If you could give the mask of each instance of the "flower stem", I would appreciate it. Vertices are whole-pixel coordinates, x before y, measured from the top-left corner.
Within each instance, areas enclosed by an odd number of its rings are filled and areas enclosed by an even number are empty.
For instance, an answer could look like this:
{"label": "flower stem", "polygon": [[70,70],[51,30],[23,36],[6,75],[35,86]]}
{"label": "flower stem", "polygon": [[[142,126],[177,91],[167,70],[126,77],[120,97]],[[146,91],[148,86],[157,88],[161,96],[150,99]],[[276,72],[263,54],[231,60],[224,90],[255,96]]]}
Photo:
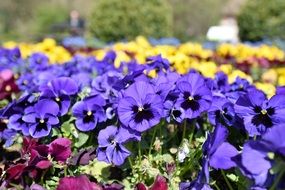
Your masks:
{"label": "flower stem", "polygon": [[142,159],[141,158],[142,154],[141,156],[141,142],[139,142],[138,145],[138,149],[139,163],[140,167],[141,165]]}
{"label": "flower stem", "polygon": [[151,153],[152,149],[155,137],[156,135],[157,127],[157,125],[154,129],[152,136],[151,142],[149,150],[149,156]]}
{"label": "flower stem", "polygon": [[[163,140],[162,127],[161,123],[159,126],[160,140],[164,141]],[[160,156],[162,153],[162,146],[159,151]]]}
{"label": "flower stem", "polygon": [[[142,168],[142,160],[141,155],[142,157],[141,150],[141,142],[139,142],[138,145],[138,149],[139,163],[139,168]],[[141,180],[142,179],[141,174],[141,172],[139,172],[139,180]]]}
{"label": "flower stem", "polygon": [[194,125],[191,126],[191,130],[189,140],[189,144],[191,144],[194,134],[195,128],[195,122]]}
{"label": "flower stem", "polygon": [[227,185],[229,189],[230,190],[234,190],[229,181],[227,177],[224,172],[224,170],[221,170],[221,172],[223,176],[223,178],[224,178]]}
{"label": "flower stem", "polygon": [[67,167],[68,166],[64,167],[64,177],[68,176],[67,175]]}
{"label": "flower stem", "polygon": [[220,190],[220,189],[216,183],[214,183],[215,188],[218,190]]}
{"label": "flower stem", "polygon": [[128,160],[129,164],[132,169],[133,167],[132,161],[129,155]]}
{"label": "flower stem", "polygon": [[182,142],[185,137],[186,131],[187,120],[186,119],[184,120],[183,129],[182,140]]}
{"label": "flower stem", "polygon": [[279,173],[277,177],[274,181],[273,185],[271,186],[270,190],[274,190],[278,188],[277,187],[279,183],[282,178],[284,173],[285,173],[285,169],[282,169]]}

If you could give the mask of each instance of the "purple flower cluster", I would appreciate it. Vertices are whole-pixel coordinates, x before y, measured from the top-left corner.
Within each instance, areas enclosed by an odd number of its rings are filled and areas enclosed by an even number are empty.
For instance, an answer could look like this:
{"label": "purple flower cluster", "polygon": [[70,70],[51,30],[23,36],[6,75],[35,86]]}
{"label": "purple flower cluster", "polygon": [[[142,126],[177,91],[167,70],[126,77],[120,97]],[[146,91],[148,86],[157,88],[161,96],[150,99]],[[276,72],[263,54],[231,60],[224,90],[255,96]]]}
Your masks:
{"label": "purple flower cluster", "polygon": [[[233,83],[229,83],[227,76],[222,72],[217,73],[214,79],[204,77],[195,70],[190,70],[186,75],[180,75],[170,67],[169,61],[160,55],[148,58],[143,66],[133,60],[128,63],[123,63],[117,68],[113,65],[117,53],[109,51],[101,61],[91,56],[74,56],[72,60],[62,65],[56,64],[48,64],[49,60],[44,54],[35,53],[24,61],[16,49],[5,52],[1,49],[0,54],[4,69],[14,69],[19,76],[16,82],[23,93],[20,98],[11,101],[0,113],[1,122],[0,137],[9,147],[13,142],[13,137],[17,134],[39,139],[49,139],[55,135],[54,130],[61,130],[62,124],[67,121],[70,126],[74,124],[78,133],[90,133],[90,141],[97,159],[116,166],[124,166],[126,158],[135,153],[128,146],[130,142],[140,141],[151,132],[152,128],[163,125],[185,126],[185,130],[178,128],[179,141],[184,140],[186,131],[203,136],[205,141],[201,149],[201,169],[195,179],[180,184],[180,189],[210,189],[211,171],[229,170],[233,168],[239,168],[243,175],[252,181],[251,188],[269,188],[273,183],[276,188],[285,184],[274,182],[274,177],[283,179],[285,170],[274,166],[284,166],[285,147],[284,143],[285,101],[284,87],[278,88],[276,95],[268,99],[263,92],[259,91],[245,79],[237,78]],[[28,148],[29,158],[12,166],[7,170],[8,174],[7,181],[20,180],[22,173],[27,172],[36,177],[36,172],[30,166],[39,170],[45,170],[51,166],[50,156],[57,161],[64,162],[71,155],[70,141],[58,138],[47,146],[43,145],[33,145]],[[72,189],[71,185],[78,180],[83,180],[87,189],[94,189],[96,185],[83,176],[77,178],[73,177],[61,179],[58,189]],[[152,78],[147,75],[151,71],[156,71],[156,77]],[[139,189],[147,189],[143,185],[139,185]],[[192,147],[197,145],[193,142],[189,142]],[[195,123],[190,128],[188,123]]]}

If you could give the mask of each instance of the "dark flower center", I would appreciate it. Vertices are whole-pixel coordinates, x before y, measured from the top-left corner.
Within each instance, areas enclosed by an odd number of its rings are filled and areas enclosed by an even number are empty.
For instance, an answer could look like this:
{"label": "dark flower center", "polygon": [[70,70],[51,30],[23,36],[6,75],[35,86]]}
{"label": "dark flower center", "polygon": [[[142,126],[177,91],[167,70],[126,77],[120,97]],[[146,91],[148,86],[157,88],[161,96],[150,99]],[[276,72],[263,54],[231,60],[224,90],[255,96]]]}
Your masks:
{"label": "dark flower center", "polygon": [[266,127],[272,127],[273,125],[272,121],[270,117],[270,116],[274,115],[275,111],[275,109],[270,107],[271,108],[266,109],[262,109],[260,106],[256,106],[255,108],[254,106],[254,111],[256,114],[252,119],[252,123],[257,126],[260,125],[264,125]]}
{"label": "dark flower center", "polygon": [[108,138],[108,142],[112,145],[116,145],[115,137],[112,135]]}
{"label": "dark flower center", "polygon": [[228,109],[226,108],[222,109],[224,110],[219,110],[215,111],[215,117],[216,121],[224,122],[228,121],[231,122],[235,119],[233,117],[229,112],[228,114]]}
{"label": "dark flower center", "polygon": [[134,119],[135,121],[135,122],[139,123],[143,121],[144,119],[149,120],[153,118],[154,116],[150,108],[151,108],[150,104],[145,104],[142,106],[133,106],[132,110],[135,115]]}
{"label": "dark flower center", "polygon": [[191,110],[195,111],[199,109],[200,107],[199,103],[198,102],[201,98],[201,96],[197,95],[192,96],[189,92],[184,92],[183,96],[184,100],[184,102],[182,102],[181,107],[185,110],[191,109]]}
{"label": "dark flower center", "polygon": [[94,122],[94,118],[95,119],[92,111],[84,111],[84,115],[83,122],[86,123]]}
{"label": "dark flower center", "polygon": [[173,117],[176,118],[180,117],[182,113],[181,112],[180,110],[173,110],[172,113]]}
{"label": "dark flower center", "polygon": [[218,80],[217,85],[220,86],[225,86],[226,82],[225,80]]}
{"label": "dark flower center", "polygon": [[35,131],[34,134],[37,132],[44,130],[47,131],[48,129],[47,124],[48,118],[43,119],[37,118],[36,119],[37,124],[38,123]]}

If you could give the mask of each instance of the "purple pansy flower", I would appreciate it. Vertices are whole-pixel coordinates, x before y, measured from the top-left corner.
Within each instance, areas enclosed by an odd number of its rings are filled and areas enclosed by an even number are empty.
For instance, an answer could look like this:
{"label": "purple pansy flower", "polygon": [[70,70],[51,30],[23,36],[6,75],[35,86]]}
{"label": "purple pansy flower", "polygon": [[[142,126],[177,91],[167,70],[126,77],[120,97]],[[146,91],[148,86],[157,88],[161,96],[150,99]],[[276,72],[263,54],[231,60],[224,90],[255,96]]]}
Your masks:
{"label": "purple pansy flower", "polygon": [[209,184],[210,180],[209,177],[209,168],[208,163],[205,158],[204,158],[202,162],[202,168],[199,173],[196,179],[190,182],[181,182],[179,185],[179,190],[212,190],[212,189]]}
{"label": "purple pansy flower", "polygon": [[26,108],[25,111],[25,115],[21,119],[27,123],[28,123],[29,133],[32,137],[37,138],[43,137],[49,135],[51,130],[52,126],[59,124],[59,120],[57,116],[59,112],[59,108],[56,102],[55,102],[51,100],[43,99],[44,100],[39,100],[34,106]]}
{"label": "purple pansy flower", "polygon": [[119,91],[125,89],[135,82],[136,81],[140,81],[138,80],[144,81],[148,81],[148,78],[143,74],[143,70],[145,69],[142,69],[134,71],[127,75],[123,78],[115,82],[115,85],[114,83],[113,88]]}
{"label": "purple pansy flower", "polygon": [[90,74],[86,72],[78,72],[80,73],[73,74],[71,77],[73,80],[77,82],[77,84],[81,89],[87,86],[90,86],[91,84],[91,74]]}
{"label": "purple pansy flower", "polygon": [[235,121],[235,117],[234,106],[229,100],[224,97],[213,96],[213,102],[208,112],[208,117],[211,124],[215,125],[218,123],[220,123],[225,124],[229,126],[233,125]]}
{"label": "purple pansy flower", "polygon": [[2,131],[0,131],[0,141],[3,142],[4,140],[5,144],[4,142],[4,147],[9,147],[14,143],[16,135],[17,135],[17,131],[16,131],[12,129],[5,129]]}
{"label": "purple pansy flower", "polygon": [[118,115],[120,120],[125,126],[129,126],[132,129],[136,131],[141,132],[145,131],[159,123],[161,118],[163,114],[163,106],[162,101],[159,95],[155,94],[155,91],[152,85],[146,82],[141,81],[133,83],[129,88],[125,90],[124,97],[119,100],[118,107]]}
{"label": "purple pansy flower", "polygon": [[185,113],[183,109],[174,104],[174,102],[168,100],[164,102],[164,111],[165,117],[167,122],[169,122],[173,119],[175,121],[179,123],[183,123],[182,122],[185,118]]}
{"label": "purple pansy flower", "polygon": [[204,154],[202,162],[202,168],[198,175],[197,179],[191,182],[184,182],[180,183],[180,190],[185,190],[200,189],[209,190],[213,189],[209,186],[210,179],[209,170],[209,166],[210,166],[216,169],[229,169],[237,165],[233,159],[238,155],[238,151],[230,144],[226,140],[228,134],[228,130],[222,125],[218,124],[215,129],[213,133],[209,135],[206,141],[203,146],[203,154]]}
{"label": "purple pansy flower", "polygon": [[117,90],[113,89],[112,86],[118,81],[123,78],[123,75],[121,73],[114,71],[109,71],[100,76],[97,76],[92,82],[92,84],[91,84],[94,89],[95,93],[100,93],[103,97],[107,99],[113,97],[117,97]]}
{"label": "purple pansy flower", "polygon": [[99,95],[95,95],[88,97],[83,100],[78,102],[73,106],[72,111],[73,115],[77,118],[76,119],[75,123],[77,128],[82,131],[88,131],[92,130],[96,127],[97,123],[102,122],[106,120],[106,116],[105,112],[103,108],[106,104],[106,101]]}
{"label": "purple pansy flower", "polygon": [[285,95],[285,86],[278,86],[276,89],[276,95]]}
{"label": "purple pansy flower", "polygon": [[107,162],[108,163],[112,163],[115,165],[122,165],[127,157],[132,153],[124,147],[123,144],[130,140],[140,140],[140,135],[139,137],[136,133],[132,133],[127,129],[123,127],[117,128],[119,127],[113,126],[108,126],[108,127],[100,131],[98,135],[98,139],[97,158],[98,160]]}
{"label": "purple pansy flower", "polygon": [[162,72],[159,73],[157,78],[154,78],[152,81],[155,87],[155,90],[156,94],[160,95],[163,101],[164,100],[165,100],[170,92],[171,90],[175,89],[175,86],[176,82],[180,77],[177,73],[168,71],[166,73]]}
{"label": "purple pansy flower", "polygon": [[32,92],[36,87],[36,86],[33,81],[34,77],[33,74],[29,73],[25,73],[23,74],[18,78],[16,82],[19,88],[24,91]]}
{"label": "purple pansy flower", "polygon": [[256,89],[253,85],[250,84],[248,80],[239,77],[238,76],[232,84],[231,84],[229,89],[226,95],[229,100],[234,103],[237,101],[240,96],[245,94],[249,91]]}
{"label": "purple pansy flower", "polygon": [[[284,143],[285,133],[284,127],[283,123],[282,125],[278,125],[273,127],[273,128],[263,135],[261,139],[256,141],[251,140],[247,142],[244,146],[242,153],[239,159],[238,163],[243,174],[253,180],[255,186],[264,187],[268,187],[273,181],[271,177],[274,174],[278,175],[279,172],[281,172],[283,163],[284,165],[285,147],[285,141]],[[269,170],[275,166],[279,166],[275,170],[272,174]]]}
{"label": "purple pansy flower", "polygon": [[62,77],[54,79],[47,84],[47,86],[43,87],[42,93],[41,96],[42,99],[51,99],[55,101],[59,106],[60,110],[60,112],[59,112],[61,116],[67,113],[70,105],[70,95],[73,95],[77,93],[78,91],[78,87],[76,82],[70,78],[66,77]]}
{"label": "purple pansy flower", "polygon": [[24,95],[16,101],[12,102],[9,106],[5,107],[7,108],[3,114],[9,119],[8,126],[8,128],[18,131],[21,131],[25,136],[29,135],[29,125],[22,119],[25,114],[24,110],[28,107],[33,105],[33,102],[34,96],[30,95]]}
{"label": "purple pansy flower", "polygon": [[190,73],[177,81],[177,89],[179,92],[179,96],[177,100],[176,99],[176,104],[185,110],[185,117],[190,119],[198,117],[201,113],[209,109],[211,105],[212,98],[212,94],[209,88],[205,85],[204,78],[199,74],[194,73]]}
{"label": "purple pansy flower", "polygon": [[45,54],[41,53],[34,53],[30,56],[29,60],[30,66],[31,69],[42,70],[47,68],[49,64],[49,62],[48,58]]}
{"label": "purple pansy flower", "polygon": [[277,95],[273,96],[269,101],[267,99],[263,92],[256,90],[250,90],[247,94],[240,96],[235,105],[235,111],[237,115],[243,119],[245,127],[249,135],[249,136],[260,135],[264,134],[267,130],[275,125],[280,123],[285,122],[285,95]]}
{"label": "purple pansy flower", "polygon": [[230,86],[228,82],[228,77],[225,73],[221,72],[217,72],[214,79],[208,78],[206,79],[206,83],[208,87],[212,90],[214,94],[219,94],[227,92],[230,88]]}
{"label": "purple pansy flower", "polygon": [[150,57],[147,58],[147,68],[148,70],[152,70],[154,69],[158,71],[162,71],[162,69],[163,69],[167,70],[170,66],[170,65],[169,61],[161,56],[161,54],[158,55]]}
{"label": "purple pansy flower", "polygon": [[209,163],[210,166],[216,169],[228,169],[236,166],[236,164],[233,160],[233,159],[237,154],[238,156],[238,152],[235,147],[230,144],[230,143],[226,142],[226,139],[228,135],[228,131],[225,127],[220,124],[218,124],[215,128],[214,132],[208,136],[207,140],[203,146],[204,154]]}

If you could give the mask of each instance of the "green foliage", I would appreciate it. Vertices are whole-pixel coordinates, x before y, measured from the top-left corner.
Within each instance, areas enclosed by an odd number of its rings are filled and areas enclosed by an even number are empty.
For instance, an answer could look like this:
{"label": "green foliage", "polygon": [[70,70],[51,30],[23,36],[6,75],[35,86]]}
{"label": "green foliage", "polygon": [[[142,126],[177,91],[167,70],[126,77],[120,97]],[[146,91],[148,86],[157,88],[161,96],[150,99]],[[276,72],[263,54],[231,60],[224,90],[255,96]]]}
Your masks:
{"label": "green foliage", "polygon": [[37,8],[34,13],[33,24],[35,32],[39,34],[46,34],[55,33],[54,28],[58,28],[63,27],[63,25],[67,22],[68,16],[68,10],[66,7],[52,4],[44,4],[44,5],[37,7]]}
{"label": "green foliage", "polygon": [[238,17],[239,33],[241,40],[246,41],[246,40],[251,41],[256,41],[260,40],[264,38],[270,38],[268,39],[278,38],[285,39],[285,32],[284,34],[285,26],[285,11],[284,13],[285,5],[285,0],[249,0],[242,9]]}
{"label": "green foliage", "polygon": [[227,4],[228,0],[169,0],[173,7],[174,25],[173,29],[174,31],[174,36],[185,41],[193,37],[199,41],[201,37],[206,35],[206,33],[210,26],[217,25],[222,16],[222,11],[223,7]]}
{"label": "green foliage", "polygon": [[162,37],[171,36],[172,32],[172,12],[171,8],[166,0],[150,0],[146,1],[140,0],[123,0],[119,1],[115,0],[98,0],[95,4],[94,8],[92,12],[89,20],[90,24],[90,30],[94,35],[100,39],[107,41],[121,40],[126,38],[131,39],[139,35],[143,35],[149,37]]}

